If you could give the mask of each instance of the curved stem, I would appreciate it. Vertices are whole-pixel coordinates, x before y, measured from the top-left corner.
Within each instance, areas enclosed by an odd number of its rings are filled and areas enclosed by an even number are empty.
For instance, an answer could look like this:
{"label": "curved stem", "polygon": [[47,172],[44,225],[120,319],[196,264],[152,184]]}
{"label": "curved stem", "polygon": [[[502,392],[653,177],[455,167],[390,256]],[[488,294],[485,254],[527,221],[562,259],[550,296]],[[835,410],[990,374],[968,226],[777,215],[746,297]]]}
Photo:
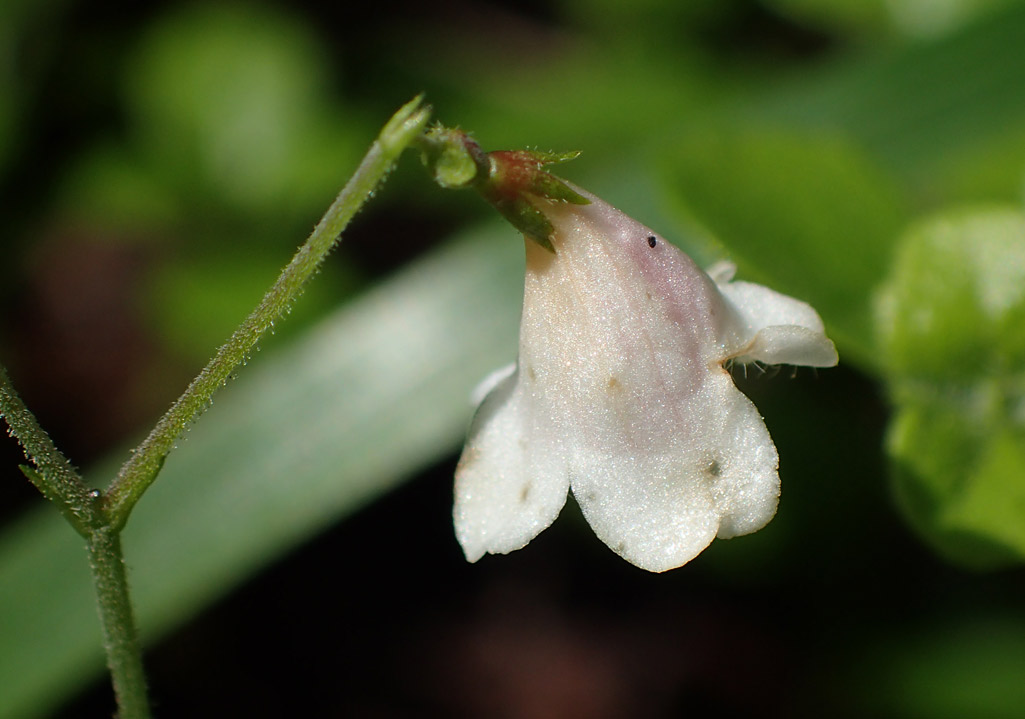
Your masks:
{"label": "curved stem", "polygon": [[401,108],[385,126],[356,171],[305,242],[257,307],[235,332],[158,423],[121,469],[105,495],[105,507],[111,527],[122,528],[135,504],[156,477],[166,456],[191,422],[207,407],[214,392],[228,380],[235,368],[245,360],[259,339],[290,306],[319,267],[338,239],[340,233],[390,170],[401,153],[426,127],[430,109],[422,106],[419,96]]}
{"label": "curved stem", "polygon": [[149,719],[150,714],[140,646],[135,625],[119,534],[136,502],[155,479],[174,442],[209,403],[212,395],[246,358],[259,339],[293,303],[337,241],[343,229],[384,178],[405,148],[425,130],[430,113],[419,97],[402,107],[387,123],[354,174],[308,238],[250,316],[239,327],[125,463],[104,495],[90,490],[17,395],[5,371],[0,366],[0,413],[35,467],[22,467],[23,471],[48,499],[53,501],[79,533],[86,537],[107,656],[121,719]]}
{"label": "curved stem", "polygon": [[147,719],[151,716],[139,642],[135,625],[119,534],[117,530],[100,529],[93,532],[89,538],[88,550],[99,610],[105,649],[119,711],[117,719]]}

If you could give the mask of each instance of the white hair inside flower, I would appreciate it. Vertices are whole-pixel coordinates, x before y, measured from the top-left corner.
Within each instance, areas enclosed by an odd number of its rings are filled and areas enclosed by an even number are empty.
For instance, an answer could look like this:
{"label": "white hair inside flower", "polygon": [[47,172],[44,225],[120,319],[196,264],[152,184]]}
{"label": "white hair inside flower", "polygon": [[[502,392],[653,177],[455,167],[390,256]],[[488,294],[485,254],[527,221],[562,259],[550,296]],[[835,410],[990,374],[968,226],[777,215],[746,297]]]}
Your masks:
{"label": "white hair inside flower", "polygon": [[697,556],[715,537],[732,537],[760,530],[775,514],[779,494],[778,453],[755,406],[735,385],[724,364],[753,362],[825,367],[837,364],[837,354],[816,311],[806,303],[753,283],[732,281],[733,267],[722,263],[708,274],[659,234],[584,191],[543,172],[540,166],[559,157],[523,152],[474,157],[488,174],[476,187],[526,234],[526,274],[518,359],[508,372],[490,377],[491,386],[475,415],[456,473],[454,514],[455,532],[468,560],[519,549],[552,523],[572,492],[594,532],[615,552],[642,569],[658,572],[681,566]]}

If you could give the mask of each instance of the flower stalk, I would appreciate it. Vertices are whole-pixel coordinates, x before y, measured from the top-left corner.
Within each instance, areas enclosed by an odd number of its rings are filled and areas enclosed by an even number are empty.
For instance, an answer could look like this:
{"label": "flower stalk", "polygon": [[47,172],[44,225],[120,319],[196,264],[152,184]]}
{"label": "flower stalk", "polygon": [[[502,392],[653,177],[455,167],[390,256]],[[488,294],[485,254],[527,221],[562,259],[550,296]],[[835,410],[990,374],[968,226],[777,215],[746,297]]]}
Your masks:
{"label": "flower stalk", "polygon": [[338,240],[341,232],[390,171],[405,148],[425,130],[430,112],[418,96],[401,108],[385,126],[356,171],[304,243],[256,308],[236,330],[127,460],[104,497],[104,506],[113,527],[122,528],[135,504],[155,479],[167,455],[191,423],[209,404],[214,393],[226,383],[238,366],[244,362],[259,340],[288,309],[314,275]]}
{"label": "flower stalk", "polygon": [[119,712],[118,719],[147,719],[151,716],[141,650],[133,612],[119,531],[109,528],[103,528],[90,533],[88,548],[90,564],[98,606],[105,651]]}
{"label": "flower stalk", "polygon": [[384,127],[356,171],[257,307],[232,335],[128,459],[105,491],[91,490],[20,399],[4,369],[0,366],[0,415],[7,423],[10,434],[18,440],[31,464],[21,470],[46,498],[53,502],[76,531],[86,539],[107,658],[117,702],[119,719],[147,719],[151,716],[142,659],[142,653],[134,618],[120,535],[135,504],[156,479],[167,455],[183,432],[209,404],[215,391],[224,385],[262,337],[296,300],[341,236],[342,231],[390,171],[403,151],[425,130],[431,110],[418,97],[401,108]]}

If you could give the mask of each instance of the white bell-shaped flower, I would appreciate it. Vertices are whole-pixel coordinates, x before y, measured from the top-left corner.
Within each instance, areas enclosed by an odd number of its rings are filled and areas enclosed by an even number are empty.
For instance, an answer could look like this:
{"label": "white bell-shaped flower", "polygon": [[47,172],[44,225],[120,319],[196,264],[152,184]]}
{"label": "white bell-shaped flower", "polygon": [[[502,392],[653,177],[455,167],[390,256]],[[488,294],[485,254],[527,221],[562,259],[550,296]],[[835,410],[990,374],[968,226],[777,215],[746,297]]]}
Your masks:
{"label": "white bell-shaped flower", "polygon": [[556,519],[571,489],[592,529],[609,547],[636,566],[659,573],[694,559],[715,537],[733,537],[761,529],[775,513],[779,494],[778,455],[762,419],[752,402],[737,389],[723,364],[732,361],[824,367],[837,364],[837,354],[816,312],[807,304],[752,283],[732,282],[733,266],[720,265],[707,275],[687,256],[656,233],[593,196],[566,184],[590,203],[576,204],[530,196],[530,204],[550,222],[552,251],[529,239],[526,243],[526,276],[518,361],[504,376],[492,376],[493,387],[478,408],[456,474],[454,517],[457,537],[469,561],[521,548]]}

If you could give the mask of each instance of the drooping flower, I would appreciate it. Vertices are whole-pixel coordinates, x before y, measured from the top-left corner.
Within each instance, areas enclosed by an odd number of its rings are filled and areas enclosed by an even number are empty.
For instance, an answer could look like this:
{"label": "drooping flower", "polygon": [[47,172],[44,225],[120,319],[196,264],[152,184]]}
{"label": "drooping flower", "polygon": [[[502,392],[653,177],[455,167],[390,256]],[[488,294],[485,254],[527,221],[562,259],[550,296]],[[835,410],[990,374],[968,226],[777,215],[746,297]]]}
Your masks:
{"label": "drooping flower", "polygon": [[[663,237],[595,197],[539,170],[549,158],[525,153],[491,153],[491,183],[482,192],[526,233],[526,274],[518,359],[506,372],[491,378],[491,387],[475,415],[456,473],[454,516],[456,535],[469,561],[521,548],[556,519],[571,491],[595,533],[617,553],[640,568],[658,572],[680,566],[698,555],[715,537],[733,537],[761,529],[775,514],[779,494],[778,455],[761,416],[748,398],[736,388],[724,364],[754,362],[822,367],[836,365],[837,355],[818,315],[808,304],[755,284],[732,281],[733,266],[719,265],[708,275]],[[533,170],[523,168],[523,157],[533,158]]]}

